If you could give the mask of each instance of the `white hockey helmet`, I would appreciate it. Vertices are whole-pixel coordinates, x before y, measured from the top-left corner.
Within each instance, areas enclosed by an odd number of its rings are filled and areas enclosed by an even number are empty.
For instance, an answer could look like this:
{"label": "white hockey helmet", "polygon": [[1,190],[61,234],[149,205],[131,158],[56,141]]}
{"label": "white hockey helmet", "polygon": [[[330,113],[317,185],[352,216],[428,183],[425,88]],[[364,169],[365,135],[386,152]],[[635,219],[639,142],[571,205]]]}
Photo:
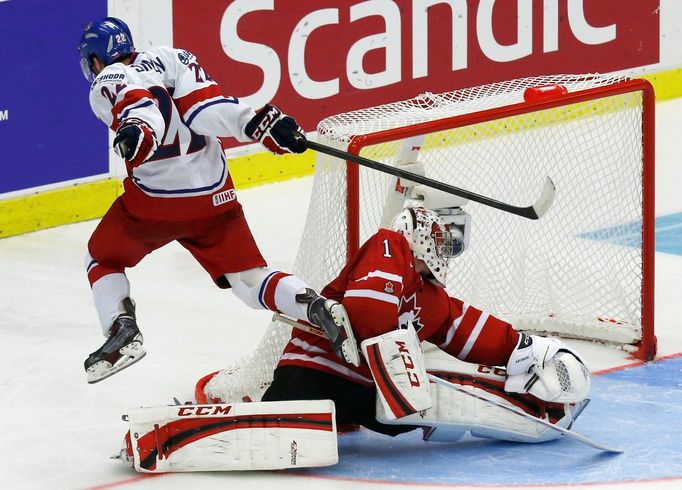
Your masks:
{"label": "white hockey helmet", "polygon": [[462,243],[458,236],[451,233],[449,227],[441,217],[433,211],[422,207],[404,208],[394,219],[392,223],[392,229],[402,234],[407,240],[415,258],[423,260],[437,281],[445,286],[447,275],[449,258],[459,255],[463,251]]}

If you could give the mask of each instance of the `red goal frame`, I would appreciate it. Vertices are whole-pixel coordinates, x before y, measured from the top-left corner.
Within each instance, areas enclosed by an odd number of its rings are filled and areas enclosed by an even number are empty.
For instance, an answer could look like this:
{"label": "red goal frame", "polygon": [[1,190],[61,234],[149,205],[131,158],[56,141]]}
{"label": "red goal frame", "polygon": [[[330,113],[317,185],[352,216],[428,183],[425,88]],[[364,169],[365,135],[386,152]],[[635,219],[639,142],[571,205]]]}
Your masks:
{"label": "red goal frame", "polygon": [[[364,147],[430,133],[458,128],[490,121],[558,107],[605,97],[640,91],[642,95],[642,164],[642,265],[641,306],[642,338],[634,354],[639,360],[648,361],[655,359],[657,342],[654,332],[654,265],[655,243],[655,184],[654,180],[655,158],[655,95],[653,87],[647,80],[635,79],[564,94],[554,94],[551,98],[530,102],[524,102],[428,122],[416,125],[381,131],[351,138],[347,151],[358,156]],[[347,260],[357,251],[360,245],[360,175],[358,166],[347,160],[346,165],[347,189]]]}

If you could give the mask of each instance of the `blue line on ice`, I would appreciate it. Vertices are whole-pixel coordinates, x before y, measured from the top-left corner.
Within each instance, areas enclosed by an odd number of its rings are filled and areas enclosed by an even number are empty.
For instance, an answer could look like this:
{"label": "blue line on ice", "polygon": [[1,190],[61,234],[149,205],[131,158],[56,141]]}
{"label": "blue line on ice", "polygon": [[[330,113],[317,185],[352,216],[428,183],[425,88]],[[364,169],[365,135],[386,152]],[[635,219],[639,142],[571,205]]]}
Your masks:
{"label": "blue line on ice", "polygon": [[[661,252],[678,255],[682,255],[682,212],[658,217],[655,220],[655,247],[657,252]],[[578,235],[583,238],[594,240],[599,240],[618,245],[636,247],[640,247],[641,243],[641,221],[629,223],[614,227],[596,230]]]}

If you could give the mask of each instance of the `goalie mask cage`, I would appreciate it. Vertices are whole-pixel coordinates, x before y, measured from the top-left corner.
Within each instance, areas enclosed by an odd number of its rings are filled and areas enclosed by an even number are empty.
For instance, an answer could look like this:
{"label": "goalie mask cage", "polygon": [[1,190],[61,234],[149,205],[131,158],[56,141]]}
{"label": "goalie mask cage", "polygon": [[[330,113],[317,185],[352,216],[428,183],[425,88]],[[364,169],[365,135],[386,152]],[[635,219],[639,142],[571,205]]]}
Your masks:
{"label": "goalie mask cage", "polygon": [[[654,93],[649,82],[616,76],[586,75],[557,75],[513,80],[440,94],[424,94],[410,100],[359,110],[326,118],[318,126],[318,142],[394,166],[410,150],[424,167],[425,176],[514,205],[528,205],[537,198],[545,176],[551,177],[557,188],[554,204],[541,220],[529,220],[472,202],[463,206],[472,216],[471,243],[465,254],[450,261],[447,292],[512,323],[519,330],[568,338],[587,339],[619,347],[644,360],[652,360],[656,351],[653,323],[654,225]],[[353,252],[380,227],[386,197],[392,190],[392,176],[318,153],[310,206],[294,272],[319,290],[335,277]],[[230,402],[246,394],[260,396],[290,335],[290,328],[274,322],[253,354],[210,380],[205,392]],[[528,88],[559,86],[561,90],[540,91],[537,98]]]}

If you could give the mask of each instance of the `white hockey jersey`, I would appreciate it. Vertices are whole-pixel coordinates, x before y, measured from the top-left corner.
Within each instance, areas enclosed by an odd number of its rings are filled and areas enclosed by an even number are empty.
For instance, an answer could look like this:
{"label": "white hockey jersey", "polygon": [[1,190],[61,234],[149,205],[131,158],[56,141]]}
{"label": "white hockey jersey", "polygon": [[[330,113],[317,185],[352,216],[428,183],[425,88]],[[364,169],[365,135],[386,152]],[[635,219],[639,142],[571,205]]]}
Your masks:
{"label": "white hockey jersey", "polygon": [[142,119],[154,129],[159,145],[155,153],[143,164],[134,167],[127,161],[128,176],[124,181],[123,203],[130,212],[141,217],[162,220],[188,220],[216,215],[227,211],[237,200],[219,138],[231,136],[241,141],[252,141],[244,132],[244,127],[255,114],[252,108],[233,97],[225,97],[218,86],[198,63],[195,57],[187,51],[165,47],[156,47],[134,55],[131,65],[115,63],[105,68],[92,83],[89,100],[94,113],[114,131],[128,118]]}

